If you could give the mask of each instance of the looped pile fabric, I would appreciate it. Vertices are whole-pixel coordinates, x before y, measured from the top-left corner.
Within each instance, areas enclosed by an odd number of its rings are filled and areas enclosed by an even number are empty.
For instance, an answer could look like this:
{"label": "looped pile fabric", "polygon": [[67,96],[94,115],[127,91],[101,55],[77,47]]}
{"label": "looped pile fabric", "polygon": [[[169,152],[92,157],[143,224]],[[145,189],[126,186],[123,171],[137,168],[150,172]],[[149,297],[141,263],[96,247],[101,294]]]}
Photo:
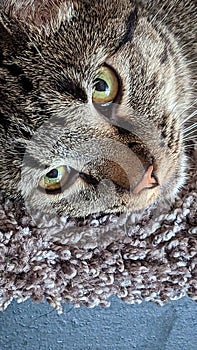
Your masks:
{"label": "looped pile fabric", "polygon": [[87,219],[73,219],[66,217],[51,217],[47,215],[36,214],[31,217],[23,203],[13,202],[0,197],[0,309],[4,311],[14,298],[21,302],[31,297],[35,302],[41,302],[45,299],[61,313],[63,302],[70,301],[78,307],[82,304],[92,308],[97,305],[108,306],[110,295],[116,295],[127,303],[141,302],[143,300],[154,301],[161,304],[168,300],[178,298],[186,294],[197,301],[197,214],[196,169],[194,160],[191,166],[187,183],[177,197],[173,204],[154,205],[140,213],[92,216]]}

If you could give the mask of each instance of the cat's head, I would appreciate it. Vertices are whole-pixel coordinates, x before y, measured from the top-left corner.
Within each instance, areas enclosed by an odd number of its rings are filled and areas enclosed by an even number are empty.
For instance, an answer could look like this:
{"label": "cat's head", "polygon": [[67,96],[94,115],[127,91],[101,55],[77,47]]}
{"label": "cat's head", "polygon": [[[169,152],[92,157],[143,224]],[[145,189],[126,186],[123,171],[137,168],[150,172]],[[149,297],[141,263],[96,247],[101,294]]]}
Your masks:
{"label": "cat's head", "polygon": [[3,156],[0,160],[0,187],[11,196],[17,196],[20,192],[29,205],[42,209],[75,216],[83,216],[99,212],[118,212],[126,210],[137,210],[149,205],[158,198],[172,198],[185,180],[185,159],[183,141],[183,121],[187,114],[185,110],[190,102],[189,84],[190,80],[188,70],[172,34],[163,26],[148,17],[134,1],[123,0],[81,1],[22,1],[4,1],[1,10],[1,58],[0,63],[2,98],[0,104],[2,117],[0,123],[0,142]]}

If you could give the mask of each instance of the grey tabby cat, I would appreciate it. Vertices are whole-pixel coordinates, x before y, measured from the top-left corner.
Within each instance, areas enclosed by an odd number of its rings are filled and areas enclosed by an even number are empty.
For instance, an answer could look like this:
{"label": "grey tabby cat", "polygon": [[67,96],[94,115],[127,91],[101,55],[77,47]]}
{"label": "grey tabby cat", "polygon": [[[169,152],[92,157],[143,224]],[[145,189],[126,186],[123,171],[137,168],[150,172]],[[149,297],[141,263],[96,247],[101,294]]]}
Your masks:
{"label": "grey tabby cat", "polygon": [[189,165],[186,153],[187,141],[195,138],[195,93],[197,12],[195,0],[161,0],[142,1],[124,0],[47,0],[1,0],[0,9],[0,140],[0,188],[4,195],[14,199],[22,198],[31,206],[40,210],[79,217],[101,212],[110,213],[139,210],[156,201],[173,199],[186,180],[187,169]]}

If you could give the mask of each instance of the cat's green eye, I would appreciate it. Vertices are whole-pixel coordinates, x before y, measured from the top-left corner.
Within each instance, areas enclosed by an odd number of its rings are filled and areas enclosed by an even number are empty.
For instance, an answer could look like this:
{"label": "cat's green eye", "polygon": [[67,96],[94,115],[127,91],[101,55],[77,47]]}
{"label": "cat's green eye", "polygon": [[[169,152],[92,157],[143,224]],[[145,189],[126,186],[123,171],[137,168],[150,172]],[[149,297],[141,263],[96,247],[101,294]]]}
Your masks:
{"label": "cat's green eye", "polygon": [[69,171],[67,167],[65,166],[60,166],[51,170],[44,176],[43,176],[39,182],[39,187],[47,191],[54,191],[61,190],[62,186],[64,186],[68,179],[69,175]]}
{"label": "cat's green eye", "polygon": [[101,68],[99,73],[94,82],[92,99],[94,103],[103,104],[107,104],[114,101],[117,96],[119,89],[119,84],[118,79],[114,71],[108,67],[106,66],[105,66]]}

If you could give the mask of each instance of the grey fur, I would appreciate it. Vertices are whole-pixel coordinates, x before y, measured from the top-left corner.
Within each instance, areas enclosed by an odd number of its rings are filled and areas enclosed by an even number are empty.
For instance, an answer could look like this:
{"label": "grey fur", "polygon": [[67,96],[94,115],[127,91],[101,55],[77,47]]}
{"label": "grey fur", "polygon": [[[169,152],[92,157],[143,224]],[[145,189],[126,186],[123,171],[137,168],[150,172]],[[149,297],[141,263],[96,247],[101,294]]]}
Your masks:
{"label": "grey fur", "polygon": [[[185,148],[186,126],[184,122],[193,111],[196,96],[194,91],[196,72],[195,54],[196,46],[196,8],[195,1],[119,1],[115,0],[95,1],[14,1],[4,0],[1,5],[0,22],[0,83],[1,89],[0,116],[0,145],[1,149],[0,170],[0,188],[7,197],[18,198],[23,197],[29,206],[74,216],[84,216],[94,212],[115,212],[140,209],[156,200],[171,199],[175,197],[179,189],[185,182],[188,164]],[[105,64],[111,66],[120,76],[122,88],[121,104],[116,107],[116,112],[110,120],[100,114],[91,103],[92,85],[100,66]],[[93,175],[101,185],[98,189],[82,180],[60,195],[50,196],[39,192],[37,187],[40,176],[62,162],[80,171],[85,168],[86,173]],[[160,186],[136,195],[127,189],[127,173],[131,178],[130,185],[134,187],[141,177],[140,164],[147,165],[150,158],[154,159],[154,167]],[[136,167],[135,149],[130,154],[128,145],[137,140],[144,152],[142,162]],[[126,121],[127,131],[121,133]],[[105,182],[106,178],[110,183],[109,187]],[[194,124],[194,118],[189,120]]]}

